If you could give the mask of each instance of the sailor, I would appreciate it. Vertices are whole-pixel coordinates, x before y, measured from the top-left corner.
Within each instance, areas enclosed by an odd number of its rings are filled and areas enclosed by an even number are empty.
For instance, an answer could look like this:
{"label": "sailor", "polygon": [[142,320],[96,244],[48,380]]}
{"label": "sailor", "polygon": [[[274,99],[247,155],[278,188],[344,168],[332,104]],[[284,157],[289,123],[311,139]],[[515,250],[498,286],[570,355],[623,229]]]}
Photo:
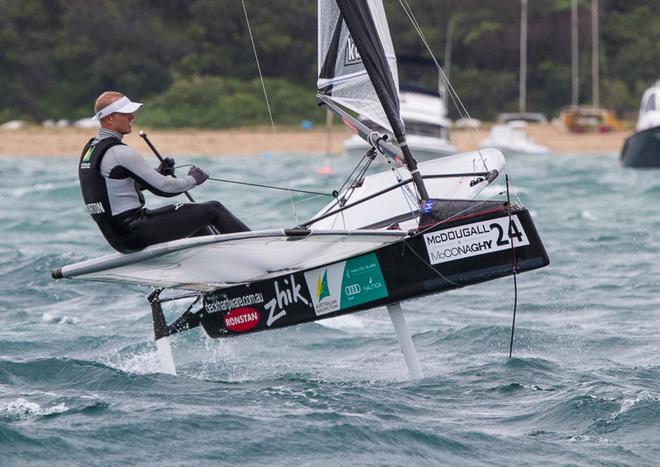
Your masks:
{"label": "sailor", "polygon": [[96,100],[94,119],[100,120],[101,127],[98,135],[87,143],[83,149],[79,165],[79,176],[83,198],[86,208],[111,246],[122,253],[138,250],[154,244],[192,236],[206,235],[210,233],[230,233],[250,230],[218,201],[202,203],[178,203],[154,209],[145,209],[145,200],[141,191],[146,189],[158,196],[173,197],[200,185],[209,177],[200,167],[192,166],[185,177],[173,178],[175,160],[166,157],[156,169],[151,168],[137,152],[122,142],[123,135],[131,133],[135,113],[142,105],[117,92],[109,91],[101,94]]}

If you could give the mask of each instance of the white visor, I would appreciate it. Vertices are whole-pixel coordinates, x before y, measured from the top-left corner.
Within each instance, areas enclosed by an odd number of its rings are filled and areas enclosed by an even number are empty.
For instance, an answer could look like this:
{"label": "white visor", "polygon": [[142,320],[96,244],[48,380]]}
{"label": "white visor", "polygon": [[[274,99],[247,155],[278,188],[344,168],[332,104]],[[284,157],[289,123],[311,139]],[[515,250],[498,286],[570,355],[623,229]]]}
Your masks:
{"label": "white visor", "polygon": [[94,120],[100,120],[105,117],[113,113],[132,113],[136,111],[143,105],[142,103],[132,102],[128,97],[124,96],[108,105],[97,112],[92,118]]}

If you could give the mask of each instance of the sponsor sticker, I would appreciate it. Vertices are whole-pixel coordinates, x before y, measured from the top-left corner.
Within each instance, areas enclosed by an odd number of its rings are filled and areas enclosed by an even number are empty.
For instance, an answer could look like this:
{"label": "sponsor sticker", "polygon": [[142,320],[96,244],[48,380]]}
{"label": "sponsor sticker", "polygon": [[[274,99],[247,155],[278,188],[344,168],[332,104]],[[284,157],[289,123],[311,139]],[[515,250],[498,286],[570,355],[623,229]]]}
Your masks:
{"label": "sponsor sticker", "polygon": [[101,214],[105,213],[105,210],[101,202],[96,202],[94,203],[89,203],[85,205],[86,208],[89,214],[93,215],[97,214]]}
{"label": "sponsor sticker", "polygon": [[225,293],[212,296],[206,298],[205,303],[205,308],[207,313],[215,313],[264,303],[264,298],[261,292],[254,293],[230,298]]}
{"label": "sponsor sticker", "polygon": [[91,155],[93,152],[95,148],[94,144],[92,147],[91,145],[85,153],[82,159],[83,162],[89,162]]}
{"label": "sponsor sticker", "polygon": [[237,308],[231,311],[224,316],[224,320],[226,328],[232,331],[239,332],[247,331],[256,327],[260,321],[260,315],[258,311],[253,308],[246,307],[242,308]]}
{"label": "sponsor sticker", "polygon": [[362,63],[362,60],[356,45],[351,36],[349,34],[346,39],[345,61],[345,65],[352,65]]}
{"label": "sponsor sticker", "polygon": [[310,303],[300,282],[296,280],[296,275],[292,274],[285,278],[273,281],[273,291],[274,297],[264,305],[266,310],[268,311],[267,326],[271,327],[274,322],[287,315],[287,308],[292,309],[289,307],[308,309],[311,311]]}
{"label": "sponsor sticker", "polygon": [[431,264],[437,264],[490,253],[511,248],[510,239],[515,247],[529,245],[528,238],[517,215],[513,215],[511,219],[511,238],[509,238],[509,217],[502,217],[490,220],[460,226],[430,233],[424,234],[424,240]]}
{"label": "sponsor sticker", "polygon": [[83,156],[80,164],[80,168],[83,169],[89,169],[91,166],[90,159],[93,152],[96,146],[92,144],[88,149]]}
{"label": "sponsor sticker", "polygon": [[315,312],[317,316],[323,315],[386,297],[388,292],[376,255],[373,253],[338,263],[325,267],[305,272],[305,280],[310,291]]}

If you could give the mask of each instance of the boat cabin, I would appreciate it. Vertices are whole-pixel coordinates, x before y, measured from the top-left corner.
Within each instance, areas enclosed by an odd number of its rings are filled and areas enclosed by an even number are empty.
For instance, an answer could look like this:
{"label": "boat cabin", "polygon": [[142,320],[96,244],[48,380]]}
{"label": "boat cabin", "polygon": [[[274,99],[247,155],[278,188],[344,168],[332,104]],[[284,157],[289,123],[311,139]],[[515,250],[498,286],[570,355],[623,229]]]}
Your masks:
{"label": "boat cabin", "polygon": [[561,112],[560,118],[569,131],[578,133],[589,132],[599,132],[601,133],[623,129],[623,125],[621,121],[617,119],[613,111],[601,108],[581,106],[573,106],[563,109]]}
{"label": "boat cabin", "polygon": [[638,119],[636,127],[636,131],[642,131],[651,128],[660,126],[660,80],[658,80],[653,87],[646,90],[642,98]]}

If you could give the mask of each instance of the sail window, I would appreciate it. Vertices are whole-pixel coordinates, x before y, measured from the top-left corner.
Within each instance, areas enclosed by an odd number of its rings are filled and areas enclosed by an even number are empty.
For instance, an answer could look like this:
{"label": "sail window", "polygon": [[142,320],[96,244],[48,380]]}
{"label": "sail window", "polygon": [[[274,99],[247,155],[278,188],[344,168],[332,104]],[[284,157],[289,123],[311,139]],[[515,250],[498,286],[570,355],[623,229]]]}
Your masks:
{"label": "sail window", "polygon": [[[449,135],[448,129],[440,125],[417,121],[407,120],[405,121],[406,131],[408,135],[424,136],[448,139]],[[360,118],[360,121],[372,130],[379,133],[390,133],[389,131],[376,123],[368,119]]]}
{"label": "sail window", "polygon": [[424,122],[406,120],[405,122],[407,133],[408,135],[429,136],[429,137],[446,138],[448,137],[447,130],[441,126],[436,124],[432,124]]}
{"label": "sail window", "polygon": [[648,99],[645,106],[644,107],[644,112],[656,111],[656,95],[652,93],[648,97]]}

